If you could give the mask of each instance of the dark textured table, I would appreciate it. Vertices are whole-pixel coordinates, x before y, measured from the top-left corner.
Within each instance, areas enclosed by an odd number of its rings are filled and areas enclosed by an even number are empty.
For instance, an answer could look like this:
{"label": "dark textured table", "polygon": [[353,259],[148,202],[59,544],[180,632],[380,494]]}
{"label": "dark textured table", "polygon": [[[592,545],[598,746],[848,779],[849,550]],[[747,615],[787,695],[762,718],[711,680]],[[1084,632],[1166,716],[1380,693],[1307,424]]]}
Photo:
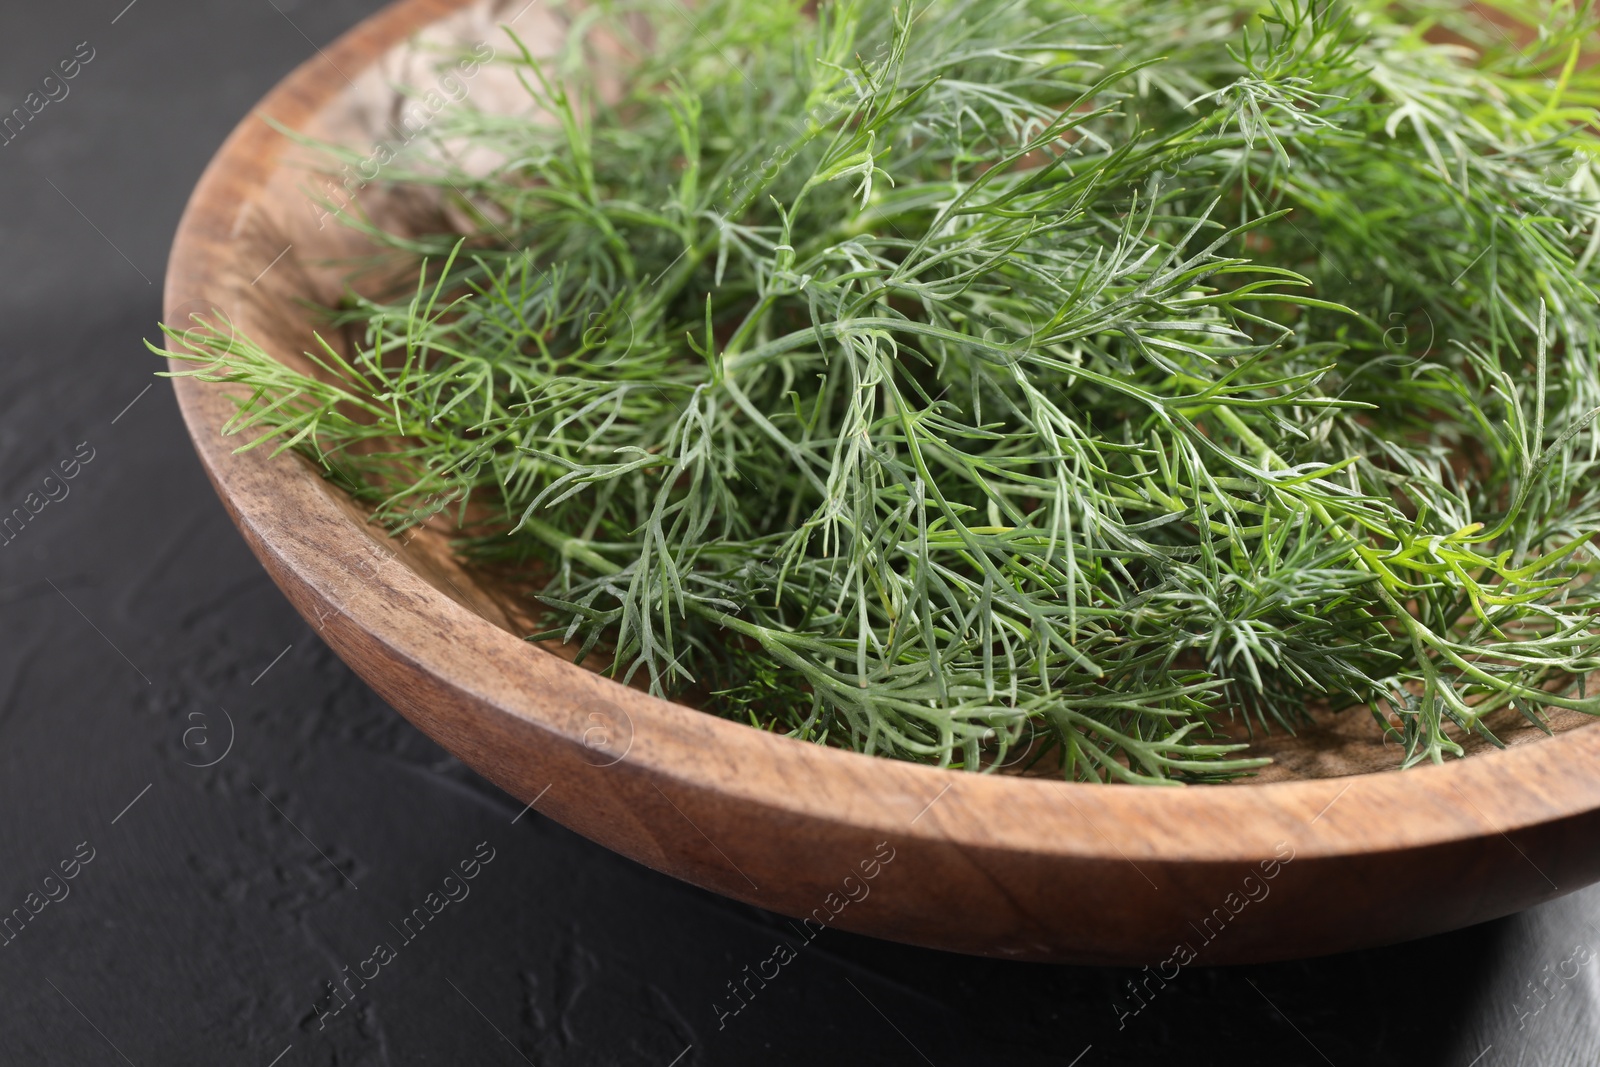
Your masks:
{"label": "dark textured table", "polygon": [[[0,135],[0,323],[0,516],[25,513],[0,530],[0,917],[0,1061],[6,1064],[679,1064],[1334,1064],[1557,1065],[1600,1061],[1600,890],[1585,890],[1521,915],[1426,941],[1327,959],[1239,969],[1192,968],[1134,1000],[1125,985],[1137,972],[1014,964],[942,955],[825,931],[735,1015],[729,985],[795,935],[781,918],[708,895],[618,858],[530,812],[466,770],[385,707],[316,639],[252,560],[199,471],[169,393],[140,337],[154,337],[165,251],[188,191],[227,130],[290,67],[379,6],[371,0],[58,0],[6,6],[0,17],[0,115],[25,108]],[[447,889],[450,897],[426,926],[399,928],[412,909]],[[382,941],[394,950],[370,982],[354,977]],[[467,860],[476,877],[445,882]]]}

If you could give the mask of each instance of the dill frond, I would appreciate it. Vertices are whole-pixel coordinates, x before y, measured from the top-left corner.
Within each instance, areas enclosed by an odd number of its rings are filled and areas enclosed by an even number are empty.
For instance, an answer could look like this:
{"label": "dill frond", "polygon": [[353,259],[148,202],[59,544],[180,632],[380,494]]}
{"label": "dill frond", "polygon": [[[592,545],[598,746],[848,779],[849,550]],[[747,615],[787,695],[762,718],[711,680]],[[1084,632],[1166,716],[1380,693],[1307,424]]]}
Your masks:
{"label": "dill frond", "polygon": [[[334,320],[359,340],[348,357],[325,345],[316,375],[298,373],[217,323],[173,324],[179,373],[250,386],[228,431],[313,456],[392,528],[477,509],[461,551],[537,575],[548,631],[657,693],[806,740],[971,770],[1052,761],[1068,779],[1156,783],[1227,780],[1260,766],[1229,726],[1296,729],[1313,705],[1364,706],[1403,743],[1405,765],[1445,758],[1498,709],[1600,711],[1582,680],[1600,667],[1593,533],[1600,527],[1600,263],[1599,80],[1580,60],[1596,26],[1592,3],[1495,5],[1539,33],[1525,47],[1456,4],[1010,0],[834,0],[808,16],[798,0],[704,0],[693,11],[643,0],[586,6],[556,59],[516,58],[530,98],[523,114],[452,110],[383,179],[433,188],[473,230],[401,236],[347,219],[418,262],[416,291],[379,299],[352,294]],[[449,145],[504,162],[487,173],[461,168]]]}

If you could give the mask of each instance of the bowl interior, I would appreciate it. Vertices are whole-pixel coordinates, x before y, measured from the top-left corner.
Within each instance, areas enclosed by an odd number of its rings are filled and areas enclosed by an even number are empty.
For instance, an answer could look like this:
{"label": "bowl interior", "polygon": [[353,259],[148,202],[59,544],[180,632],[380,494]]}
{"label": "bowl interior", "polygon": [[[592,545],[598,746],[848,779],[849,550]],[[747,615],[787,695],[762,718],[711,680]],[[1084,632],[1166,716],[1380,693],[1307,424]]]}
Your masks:
{"label": "bowl interior", "polygon": [[[191,313],[225,317],[233,327],[284,360],[308,366],[301,355],[323,339],[348,353],[350,339],[321,326],[306,303],[333,305],[347,288],[352,265],[375,251],[365,238],[338,220],[344,211],[358,211],[383,228],[402,233],[437,232],[454,225],[449,213],[416,188],[387,185],[382,178],[385,153],[425,136],[432,117],[455,100],[491,112],[527,111],[527,96],[508,67],[481,61],[486,49],[505,57],[517,47],[503,28],[514,19],[517,36],[537,55],[551,55],[566,33],[563,11],[546,6],[490,0],[457,3],[433,2],[438,18],[388,51],[311,112],[297,128],[308,138],[356,150],[360,161],[340,168],[321,150],[300,143],[290,148],[262,184],[260,196],[243,205],[234,223],[236,277],[212,280],[205,294],[172,294],[167,322],[183,325]],[[1363,708],[1335,712],[1313,708],[1314,724],[1293,733],[1235,722],[1232,735],[1251,744],[1249,754],[1270,756],[1273,764],[1233,787],[1395,771],[1401,754]],[[402,540],[388,538],[354,502],[331,490],[352,521],[366,529],[371,559],[345,559],[346,568],[371,569],[379,560],[400,562],[437,590],[495,626],[521,637],[535,628],[524,606],[526,589],[484,570],[462,567],[448,550],[448,516],[435,517],[433,527]],[[1540,742],[1548,735],[1508,708],[1490,719],[1489,725],[1508,747]],[[1592,716],[1556,709],[1548,723],[1556,734],[1593,725]],[[1492,747],[1477,735],[1460,735],[1462,746],[1474,755]],[[381,270],[360,284],[375,290]],[[563,656],[560,646],[545,646],[544,652]],[[545,654],[530,645],[529,656]]]}

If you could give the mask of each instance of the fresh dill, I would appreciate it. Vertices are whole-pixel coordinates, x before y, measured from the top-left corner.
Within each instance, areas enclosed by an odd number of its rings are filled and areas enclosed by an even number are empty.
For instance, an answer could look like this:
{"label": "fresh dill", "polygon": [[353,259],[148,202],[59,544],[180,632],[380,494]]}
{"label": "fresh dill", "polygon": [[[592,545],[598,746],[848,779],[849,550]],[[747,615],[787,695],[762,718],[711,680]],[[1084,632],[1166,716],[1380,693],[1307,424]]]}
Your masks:
{"label": "fresh dill", "polygon": [[[1413,763],[1462,754],[1460,740],[1504,708],[1540,723],[1547,708],[1600,712],[1583,679],[1600,666],[1593,535],[1600,525],[1599,79],[1583,62],[1593,3],[1494,5],[1536,34],[1528,44],[1454,3],[877,0],[706,0],[692,7],[642,0],[569,10],[570,39],[554,59],[516,58],[530,101],[517,115],[455,108],[383,180],[430,188],[464,226],[408,235],[345,219],[417,264],[415,292],[351,296],[332,318],[352,346],[324,345],[304,374],[213,320],[169,325],[181,374],[248,386],[226,431],[312,456],[394,530],[447,511],[461,525],[461,552],[528,575],[548,630],[617,677],[795,738],[970,770],[1028,764],[1074,779],[1152,783],[1225,780],[1256,769],[1239,729],[1300,728],[1315,708],[1367,707]],[[462,167],[461,144],[498,165]]]}

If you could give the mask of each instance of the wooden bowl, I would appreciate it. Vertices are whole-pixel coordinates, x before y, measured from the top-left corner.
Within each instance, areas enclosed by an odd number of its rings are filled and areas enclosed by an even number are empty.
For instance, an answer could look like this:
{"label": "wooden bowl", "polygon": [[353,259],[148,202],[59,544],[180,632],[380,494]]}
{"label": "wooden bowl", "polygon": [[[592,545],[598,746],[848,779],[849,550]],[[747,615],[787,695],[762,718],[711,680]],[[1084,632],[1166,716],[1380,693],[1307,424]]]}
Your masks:
{"label": "wooden bowl", "polygon": [[[1046,961],[1172,967],[1310,956],[1416,937],[1504,915],[1600,879],[1600,730],[1511,733],[1512,748],[1403,772],[1365,713],[1351,713],[1295,738],[1275,737],[1263,746],[1280,760],[1271,774],[1244,785],[1158,789],[943,771],[799,743],[639,693],[525,642],[511,597],[450,560],[442,535],[429,532],[402,547],[365,523],[363,513],[298,457],[240,453],[218,431],[233,408],[222,387],[179,378],[177,396],[205,469],[251,548],[303,616],[343,659],[409,720],[470,766],[536,810],[637,861],[716,892],[798,918],[797,939],[828,926],[960,952]],[[494,25],[508,19],[537,48],[559,39],[563,27],[547,6],[518,0],[403,0],[364,23],[293,73],[232,134],[198,183],[177,235],[166,283],[167,322],[186,323],[192,311],[224,311],[240,331],[287,360],[311,346],[305,301],[335,298],[341,273],[325,261],[354,247],[346,229],[319,217],[302,149],[263,120],[363,147],[396,111],[395,81],[430,87],[430,40],[509,47]],[[470,90],[492,103],[495,71],[484,68]],[[380,215],[404,204],[376,199]]]}

